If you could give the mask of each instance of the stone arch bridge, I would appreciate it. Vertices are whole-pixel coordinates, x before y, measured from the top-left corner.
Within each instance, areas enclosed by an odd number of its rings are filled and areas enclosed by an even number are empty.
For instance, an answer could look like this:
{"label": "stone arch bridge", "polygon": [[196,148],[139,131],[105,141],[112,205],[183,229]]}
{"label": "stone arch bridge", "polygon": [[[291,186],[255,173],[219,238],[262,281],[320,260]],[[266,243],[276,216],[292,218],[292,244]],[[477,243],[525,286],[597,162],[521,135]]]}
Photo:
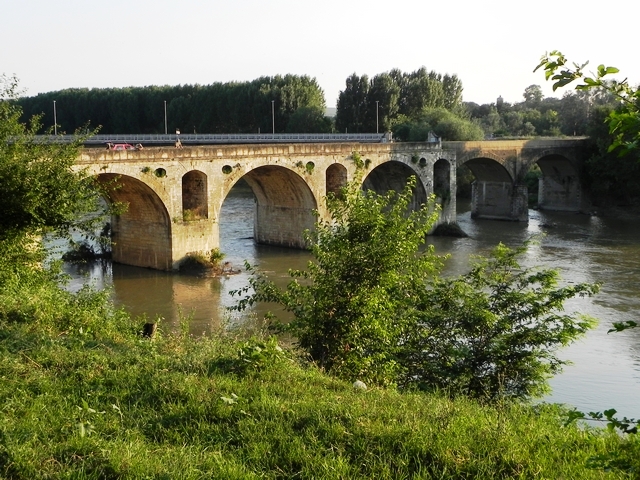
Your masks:
{"label": "stone arch bridge", "polygon": [[571,139],[496,140],[469,142],[443,142],[443,149],[456,151],[457,166],[468,166],[475,178],[472,190],[472,217],[477,218],[528,221],[528,191],[524,180],[527,173],[535,163],[540,169],[542,174],[540,178],[537,204],[540,209],[575,212],[589,210],[589,202],[580,182],[584,161],[588,154],[587,137]]}
{"label": "stone arch bridge", "polygon": [[117,181],[119,187],[112,192],[109,200],[128,203],[126,212],[112,219],[113,260],[120,263],[163,270],[176,270],[187,253],[210,250],[219,246],[219,218],[222,205],[231,188],[242,178],[247,182],[255,194],[254,238],[257,243],[304,248],[303,231],[314,227],[316,210],[322,219],[328,216],[323,200],[327,193],[336,192],[357,175],[359,163],[363,168],[363,187],[380,192],[402,189],[410,175],[419,178],[413,201],[414,209],[426,202],[428,196],[435,193],[442,208],[440,222],[454,222],[456,215],[456,170],[458,165],[467,164],[476,177],[473,210],[476,217],[526,220],[526,187],[524,193],[520,184],[527,166],[537,162],[544,173],[544,206],[556,209],[579,209],[575,196],[582,202],[578,181],[580,143],[490,142],[403,143],[315,143],[188,146],[184,148],[160,147],[120,151],[86,148],[75,163],[102,182]]}

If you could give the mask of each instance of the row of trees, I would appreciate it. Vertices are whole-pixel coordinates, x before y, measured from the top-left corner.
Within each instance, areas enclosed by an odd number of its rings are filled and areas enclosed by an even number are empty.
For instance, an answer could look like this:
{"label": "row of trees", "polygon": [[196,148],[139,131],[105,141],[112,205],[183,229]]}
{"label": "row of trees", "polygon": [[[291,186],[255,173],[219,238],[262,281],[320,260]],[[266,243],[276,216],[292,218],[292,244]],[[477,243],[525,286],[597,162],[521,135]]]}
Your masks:
{"label": "row of trees", "polygon": [[391,131],[394,125],[408,119],[418,119],[425,110],[436,108],[442,108],[453,111],[461,105],[463,88],[460,80],[454,75],[442,75],[434,71],[428,72],[424,67],[411,73],[406,73],[396,69],[376,75],[370,81],[367,75],[359,76],[355,73],[346,79],[346,87],[339,95],[335,122],[337,131],[367,132],[382,131]]}
{"label": "row of trees", "polygon": [[495,138],[508,136],[512,137],[549,136],[579,136],[588,135],[590,127],[598,123],[599,118],[597,114],[599,110],[616,108],[616,99],[605,91],[586,91],[568,92],[561,98],[551,97],[545,98],[540,85],[531,85],[524,90],[522,102],[511,103],[505,102],[499,97],[495,103],[479,105],[472,102],[465,102],[465,108],[470,118],[481,126],[486,137]]}
{"label": "row of trees", "polygon": [[325,117],[325,103],[323,91],[314,79],[307,76],[286,75],[260,78],[249,82],[216,83],[209,85],[158,86],[100,89],[69,89],[20,98],[18,102],[23,111],[23,121],[47,111],[43,119],[45,127],[53,125],[53,102],[56,101],[58,131],[73,132],[88,125],[101,128],[101,133],[113,134],[136,133],[164,133],[166,117],[168,133],[178,128],[185,132],[206,133],[242,133],[271,132],[275,124],[275,132],[301,132],[330,131],[332,125]]}
{"label": "row of trees", "polygon": [[346,79],[345,91],[340,92],[335,120],[326,116],[324,94],[314,78],[292,75],[259,78],[250,82],[215,83],[210,85],[157,86],[104,89],[68,89],[18,99],[25,121],[35,115],[43,115],[44,126],[53,126],[55,100],[58,131],[72,132],[87,126],[98,127],[102,133],[159,133],[176,131],[203,133],[245,133],[270,132],[275,128],[276,133],[352,132],[356,133],[393,131],[398,140],[423,141],[430,130],[448,140],[480,139],[483,134],[477,123],[470,122],[462,107],[462,82],[454,75],[444,75],[422,68],[409,74],[396,69],[377,75],[370,81],[367,75],[359,76],[355,73]]}

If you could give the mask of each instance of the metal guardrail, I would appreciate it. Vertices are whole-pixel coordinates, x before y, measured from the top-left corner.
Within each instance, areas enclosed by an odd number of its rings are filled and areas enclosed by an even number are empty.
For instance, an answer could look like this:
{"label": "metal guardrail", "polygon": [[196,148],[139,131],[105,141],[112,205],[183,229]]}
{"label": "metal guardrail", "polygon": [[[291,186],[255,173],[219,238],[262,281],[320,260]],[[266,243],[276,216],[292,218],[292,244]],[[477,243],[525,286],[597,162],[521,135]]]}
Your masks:
{"label": "metal guardrail", "polygon": [[[205,144],[250,144],[273,143],[336,143],[345,142],[368,143],[386,143],[391,141],[391,133],[379,134],[352,134],[347,133],[343,134],[178,134],[143,134],[137,135],[131,134],[95,135],[87,139],[83,144],[88,145],[103,145],[107,143],[122,143],[150,145],[166,145],[173,144],[178,137],[183,145],[190,144],[200,145]],[[69,143],[77,137],[69,135],[61,135],[57,136],[37,136],[40,141]]]}

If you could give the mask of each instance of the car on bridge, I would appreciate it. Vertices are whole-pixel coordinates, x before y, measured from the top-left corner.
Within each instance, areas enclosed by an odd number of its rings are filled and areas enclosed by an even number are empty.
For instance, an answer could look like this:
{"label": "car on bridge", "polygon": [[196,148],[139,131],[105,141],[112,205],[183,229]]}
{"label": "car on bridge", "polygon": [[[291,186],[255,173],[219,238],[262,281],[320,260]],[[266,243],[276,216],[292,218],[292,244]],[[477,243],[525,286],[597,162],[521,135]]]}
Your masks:
{"label": "car on bridge", "polygon": [[107,149],[110,150],[135,150],[135,148],[133,145],[126,143],[114,143],[108,142],[107,145]]}

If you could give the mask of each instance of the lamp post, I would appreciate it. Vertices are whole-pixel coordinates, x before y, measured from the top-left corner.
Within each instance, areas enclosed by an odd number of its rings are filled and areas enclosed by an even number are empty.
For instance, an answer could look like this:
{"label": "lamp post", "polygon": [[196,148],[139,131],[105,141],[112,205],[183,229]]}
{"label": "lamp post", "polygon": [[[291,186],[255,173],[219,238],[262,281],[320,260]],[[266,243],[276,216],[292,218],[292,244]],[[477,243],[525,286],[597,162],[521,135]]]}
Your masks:
{"label": "lamp post", "polygon": [[274,105],[274,100],[271,101],[272,105],[272,133],[275,134],[275,122]]}
{"label": "lamp post", "polygon": [[378,135],[379,131],[378,112],[379,101],[376,101],[376,132]]}
{"label": "lamp post", "polygon": [[167,113],[166,104],[166,100],[164,100],[164,119],[165,135],[167,135]]}
{"label": "lamp post", "polygon": [[53,103],[54,124],[54,135],[57,135],[57,119],[56,104],[56,100],[54,100]]}

